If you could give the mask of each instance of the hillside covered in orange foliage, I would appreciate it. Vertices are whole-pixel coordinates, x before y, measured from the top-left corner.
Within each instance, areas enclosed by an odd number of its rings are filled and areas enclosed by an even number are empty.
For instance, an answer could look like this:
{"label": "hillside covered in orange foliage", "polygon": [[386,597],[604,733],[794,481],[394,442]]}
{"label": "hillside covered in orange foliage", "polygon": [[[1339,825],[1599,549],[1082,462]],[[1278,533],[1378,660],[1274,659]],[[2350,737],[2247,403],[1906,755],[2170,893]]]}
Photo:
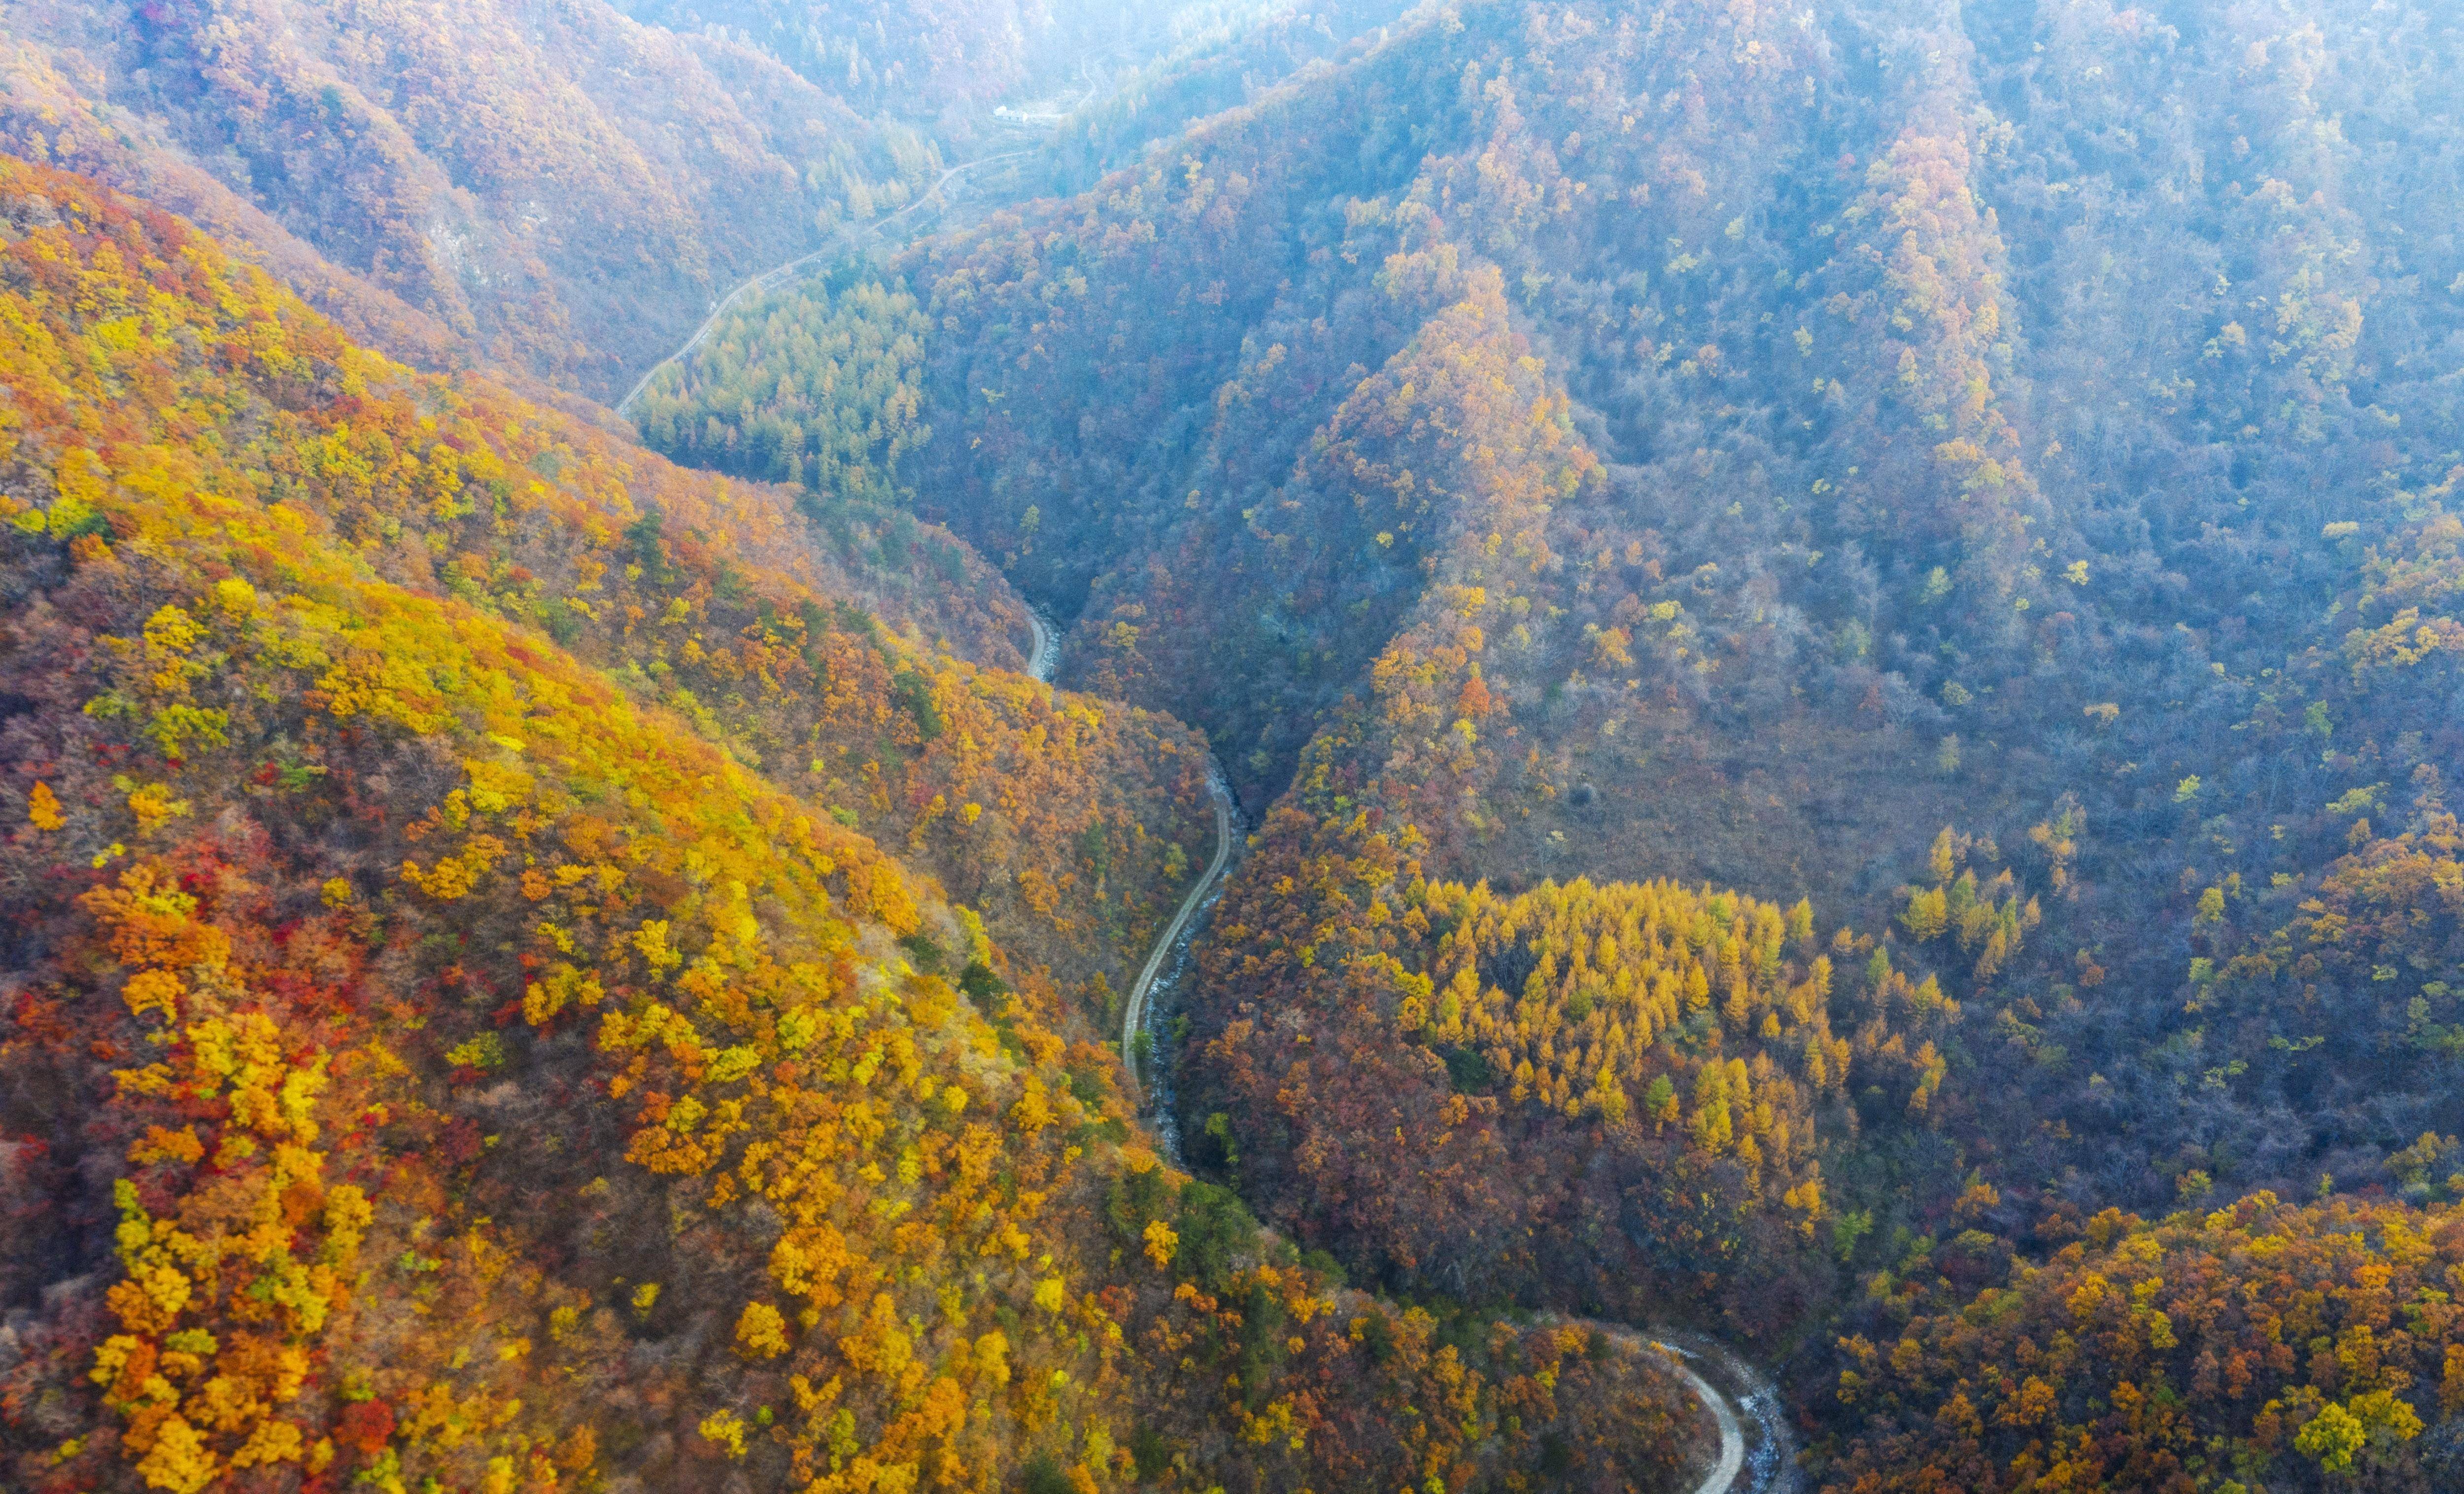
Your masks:
{"label": "hillside covered in orange foliage", "polygon": [[[1080,1041],[1083,993],[1050,971],[1096,966],[1173,888],[1160,847],[1187,835],[1196,743],[1177,726],[963,662],[861,607],[800,560],[781,494],[677,471],[474,380],[419,376],[354,347],[287,293],[180,223],[57,172],[0,165],[7,593],[10,1002],[0,1039],[0,1288],[11,1314],[0,1418],[12,1486],[553,1488],[753,1478],[826,1489],[1349,1485],[1405,1467],[1431,1479],[1495,1482],[1541,1466],[1596,1488],[1667,1484],[1701,1436],[1694,1408],[1658,1362],[1583,1328],[1435,1318],[1354,1293],[1142,1146],[1106,1052]],[[961,885],[966,868],[1016,868],[1012,887]],[[998,859],[968,855],[965,837],[1008,836]]]}

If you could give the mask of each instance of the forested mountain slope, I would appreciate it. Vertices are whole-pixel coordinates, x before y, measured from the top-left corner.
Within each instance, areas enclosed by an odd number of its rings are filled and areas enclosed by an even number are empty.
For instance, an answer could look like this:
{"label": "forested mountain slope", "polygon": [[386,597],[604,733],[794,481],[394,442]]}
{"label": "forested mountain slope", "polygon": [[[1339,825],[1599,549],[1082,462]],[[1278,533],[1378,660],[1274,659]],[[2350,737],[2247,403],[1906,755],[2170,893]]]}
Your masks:
{"label": "forested mountain slope", "polygon": [[[950,663],[814,584],[780,494],[681,472],[473,379],[423,377],[351,346],[297,300],[180,223],[53,171],[0,163],[7,416],[5,629],[10,1008],[0,1045],[1,1425],[11,1484],[30,1488],[700,1486],[741,1479],[831,1489],[1355,1486],[1401,1468],[1448,1483],[1667,1487],[1701,1434],[1693,1405],[1659,1362],[1585,1329],[1435,1319],[1348,1291],[1137,1144],[1105,1054],[1033,959],[929,876],[943,835],[996,833],[1010,802],[916,824],[893,856],[846,820],[894,835],[923,786],[1038,796],[1035,815],[1107,812],[1071,795],[1109,782],[1164,829],[1192,747],[1172,725]],[[858,753],[901,800],[832,806]],[[1001,855],[1024,879],[1048,863],[1038,841]],[[1148,861],[1124,849],[1111,868],[1123,898]]]}
{"label": "forested mountain slope", "polygon": [[[2455,452],[2453,358],[2464,251],[2424,197],[2453,178],[2445,103],[2456,27],[2433,9],[2334,7],[2316,23],[2261,6],[2148,12],[2009,3],[1941,16],[1883,6],[1799,17],[1731,8],[1472,7],[1430,19],[1356,63],[1207,124],[1175,152],[1082,198],[918,256],[950,334],[927,372],[921,493],[1038,594],[1081,612],[1075,669],[1205,723],[1255,805],[1273,798],[1328,714],[1380,688],[1370,668],[1431,587],[1433,545],[1490,546],[1476,609],[1487,670],[1528,671],[1529,692],[1502,692],[1526,795],[1419,827],[1441,842],[1476,824],[1494,842],[1459,873],[1701,877],[1877,924],[1897,916],[1950,824],[2053,902],[2015,1026],[1962,1044],[1977,1064],[2010,1047],[2047,1114],[2101,1071],[2125,1109],[2235,1060],[2196,1100],[2226,1113],[2161,1132],[2258,1180],[2287,1175],[2266,1117],[2287,1077],[2269,1039],[2407,1043],[2382,1026],[2250,1032],[2191,1064],[2207,1023],[2180,997],[2299,912],[2371,803],[2384,825],[2447,748],[2439,614],[2383,589],[2399,573],[2432,599]],[[1495,522],[1442,468],[1470,427],[1416,409],[1433,340],[1441,359],[1522,359],[1583,453]],[[1457,325],[1455,277],[1493,265],[1520,347],[1489,356]],[[2313,1147],[2400,1145],[2439,1114],[2340,1120]],[[2453,983],[2431,958],[2397,992],[2355,990],[2380,1015],[2421,994],[2434,1024]],[[2178,132],[2126,152],[2107,135],[2144,110]],[[2119,1023],[2078,977],[2089,969],[2141,1000]],[[2105,1151],[2115,1185],[2149,1157]]]}
{"label": "forested mountain slope", "polygon": [[495,363],[606,398],[689,331],[713,294],[809,246],[832,226],[895,205],[940,171],[935,147],[917,132],[862,116],[754,47],[638,25],[598,0],[557,6],[307,5],[205,0],[149,7],[37,2],[0,11],[11,47],[6,143],[20,153],[93,172],[267,250],[274,265],[360,335],[427,363]]}
{"label": "forested mountain slope", "polygon": [[[918,248],[897,265],[929,319],[913,491],[1044,603],[1073,615],[1072,677],[1203,724],[1262,825],[1199,958],[1183,1088],[1199,1153],[1305,1239],[1423,1288],[1647,1311],[1690,1300],[1750,1330],[1793,1331],[1853,1297],[1901,1323],[2073,1239],[2103,1206],[2209,1208],[2240,1191],[2428,1190],[2417,1157],[2464,1126],[2456,1095],[2452,590],[2464,243],[2454,236],[2458,22],[2436,6],[2187,4],[2151,10],[2012,0],[1955,8],[1465,5],[1426,13],[1366,55],[1229,113],[1085,194]],[[2244,1480],[2320,1477],[2317,1450],[2248,1418],[2363,1385],[2296,1359],[2262,1367],[2232,1431]],[[2400,1481],[2426,1465],[2406,1436],[2371,1434]],[[1698,1228],[1670,1193],[1724,1199]]]}
{"label": "forested mountain slope", "polygon": [[[543,6],[266,0],[11,0],[0,11],[0,146],[87,173],[174,208],[239,244],[360,338],[425,366],[490,366],[607,401],[680,342],[727,289],[913,203],[952,165],[991,155],[1033,153],[1046,124],[995,120],[996,101],[1051,89],[1067,104],[1091,102],[1096,83],[1199,44],[1289,21],[1277,5],[1125,7],[1103,0],[1038,4],[703,5],[581,0]],[[1177,126],[1225,93],[1223,77],[1192,91],[1151,88],[1138,101],[1143,136]],[[1337,33],[1314,17],[1328,48],[1401,7],[1377,0]]]}
{"label": "forested mountain slope", "polygon": [[824,0],[804,5],[774,0],[619,0],[619,7],[633,18],[681,33],[718,32],[740,35],[862,113],[923,119],[989,106],[1073,44],[1091,39],[1075,33],[1119,27],[1133,18],[1125,8],[1042,0]]}
{"label": "forested mountain slope", "polygon": [[[11,753],[17,837],[8,1205],[72,1221],[8,1252],[18,1466],[66,1485],[308,1461],[377,1483],[725,1478],[828,1487],[1609,1487],[1670,1484],[1703,1432],[1672,1379],[1567,1315],[1705,1328],[1781,1370],[1814,1485],[1828,1489],[2435,1490],[2463,1476],[2464,838],[2453,807],[2464,646],[2464,18],[2426,0],[1476,1],[1177,11],[1117,94],[1045,99],[1028,134],[1087,100],[1021,175],[1062,191],[744,298],[627,407],[661,461],[470,377],[445,383],[365,355],[184,229],[33,168],[14,168]],[[723,265],[895,202],[1128,10],[1097,6],[589,3],[521,14],[524,47],[419,51],[476,13],[153,10],[124,33],[48,9],[11,30],[12,140],[214,209],[286,275],[424,361],[488,358],[583,387],[693,323]],[[1185,1154],[1146,1151],[1108,1052],[1128,974],[1211,852],[1210,750],[1251,831],[1155,1025]],[[1017,677],[1029,604],[1065,626],[1063,691]],[[527,216],[539,183],[573,183],[570,258]],[[420,1309],[515,1325],[456,1361]],[[553,1357],[589,1395],[507,1397]]]}

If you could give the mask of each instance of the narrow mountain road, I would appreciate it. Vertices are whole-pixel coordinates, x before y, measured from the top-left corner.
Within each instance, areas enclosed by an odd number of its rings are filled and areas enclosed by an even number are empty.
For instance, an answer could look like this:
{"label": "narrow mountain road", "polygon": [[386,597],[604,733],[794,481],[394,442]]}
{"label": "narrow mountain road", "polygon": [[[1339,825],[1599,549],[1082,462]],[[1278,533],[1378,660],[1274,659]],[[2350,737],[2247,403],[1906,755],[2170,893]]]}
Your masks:
{"label": "narrow mountain road", "polygon": [[1026,150],[1013,150],[960,164],[950,168],[904,208],[866,224],[841,230],[819,248],[741,282],[727,294],[681,346],[643,374],[614,408],[619,416],[626,414],[657,374],[692,354],[707,339],[719,319],[743,297],[782,286],[814,262],[840,253],[890,229],[930,202],[935,201],[950,184],[960,177],[988,166],[1032,154]]}
{"label": "narrow mountain road", "polygon": [[[1675,1330],[1644,1333],[1619,1324],[1593,1321],[1585,1323],[1637,1351],[1661,1353],[1711,1415],[1720,1438],[1716,1461],[1691,1494],[1798,1494],[1793,1439],[1782,1418],[1776,1389],[1756,1370],[1721,1343]],[[1139,1076],[1137,1039],[1151,1018],[1155,987],[1176,965],[1193,926],[1225,878],[1238,833],[1233,802],[1220,765],[1209,757],[1207,784],[1214,801],[1218,844],[1213,861],[1186,894],[1174,918],[1160,932],[1131,991],[1124,1014],[1121,1043],[1123,1066],[1134,1089],[1143,1094],[1148,1088]],[[1028,673],[1049,684],[1059,662],[1059,630],[1041,611],[1029,608]],[[1146,1094],[1148,1116],[1177,1162],[1175,1117]],[[1688,1362],[1705,1358],[1721,1377],[1742,1389],[1743,1404]],[[1693,1348],[1671,1340],[1691,1339]]]}
{"label": "narrow mountain road", "polygon": [[1193,885],[1172,921],[1163,929],[1143,970],[1131,988],[1124,1015],[1121,1055],[1133,1086],[1139,1085],[1135,1041],[1144,1025],[1155,985],[1203,907],[1220,885],[1229,865],[1236,836],[1233,802],[1221,767],[1209,758],[1208,787],[1214,802],[1218,845],[1214,858],[1203,875]]}
{"label": "narrow mountain road", "polygon": [[1005,123],[1052,126],[1067,122],[1094,100],[1106,81],[1101,60],[1123,49],[1115,48],[1081,65],[1080,77],[1088,82],[1084,92],[1073,100],[1065,100],[1057,97],[1028,102],[1023,107],[997,106],[993,112],[995,119]]}
{"label": "narrow mountain road", "polygon": [[[1215,801],[1215,859],[1180,901],[1180,910],[1155,937],[1155,946],[1129,989],[1129,1006],[1121,1015],[1121,1066],[1129,1070],[1129,1082],[1140,1089],[1147,1087],[1138,1082],[1138,1033],[1146,1029],[1146,1019],[1156,986],[1194,923],[1221,883],[1231,863],[1237,826],[1232,819],[1232,787],[1225,781],[1223,765],[1207,756],[1207,792]],[[1027,674],[1049,685],[1062,660],[1062,640],[1050,618],[1031,607],[1027,611]]]}
{"label": "narrow mountain road", "polygon": [[[1161,931],[1141,972],[1132,985],[1124,1015],[1121,1044],[1122,1058],[1133,1086],[1140,1088],[1135,1042],[1148,1018],[1155,987],[1171,965],[1198,918],[1227,872],[1237,837],[1234,804],[1221,767],[1209,757],[1207,781],[1216,818],[1217,848],[1209,867],[1190,889],[1172,920]],[[1049,684],[1059,662],[1059,635],[1054,624],[1038,609],[1028,608],[1030,634],[1028,671],[1033,678]],[[1161,1123],[1170,1117],[1155,1116]]]}
{"label": "narrow mountain road", "polygon": [[[1798,1494],[1793,1441],[1781,1417],[1777,1391],[1765,1376],[1724,1345],[1702,1339],[1691,1349],[1669,1340],[1690,1336],[1673,1331],[1648,1335],[1619,1324],[1594,1321],[1588,1324],[1638,1351],[1660,1352],[1711,1415],[1719,1435],[1719,1449],[1713,1465],[1692,1494]],[[1209,758],[1208,785],[1214,801],[1218,844],[1214,858],[1159,935],[1130,992],[1124,1014],[1121,1043],[1123,1066],[1134,1089],[1143,1094],[1148,1088],[1140,1077],[1136,1041],[1150,1019],[1155,984],[1175,966],[1192,927],[1226,876],[1238,831],[1233,802],[1219,763]],[[1047,684],[1058,667],[1058,630],[1040,611],[1029,609],[1029,673]],[[1160,1106],[1148,1103],[1148,1117],[1177,1162],[1175,1118]],[[1744,1405],[1688,1362],[1706,1354],[1723,1378],[1743,1388]]]}

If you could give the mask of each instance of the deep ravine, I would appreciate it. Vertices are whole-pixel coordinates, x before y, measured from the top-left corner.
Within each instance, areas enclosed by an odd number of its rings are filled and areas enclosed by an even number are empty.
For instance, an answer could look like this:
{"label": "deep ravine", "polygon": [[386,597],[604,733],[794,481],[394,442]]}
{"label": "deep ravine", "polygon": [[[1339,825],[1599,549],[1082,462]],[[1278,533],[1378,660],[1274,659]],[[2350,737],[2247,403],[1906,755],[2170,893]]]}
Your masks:
{"label": "deep ravine", "polygon": [[[1639,1351],[1661,1353],[1709,1412],[1720,1433],[1717,1458],[1691,1494],[1798,1494],[1801,1485],[1778,1392],[1768,1377],[1724,1344],[1677,1329],[1640,1330],[1617,1323],[1579,1320]],[[1158,936],[1129,995],[1124,1011],[1120,1048],[1124,1069],[1139,1092],[1147,1120],[1176,1165],[1179,1160],[1179,1139],[1166,1071],[1148,1055],[1155,1073],[1143,1076],[1138,1038],[1149,1033],[1155,1007],[1155,991],[1185,975],[1188,948],[1199,921],[1221,892],[1239,839],[1238,812],[1220,764],[1209,755],[1208,784],[1215,805],[1218,845],[1215,856]],[[1041,610],[1029,607],[1029,675],[1049,685],[1059,665],[1059,629]]]}

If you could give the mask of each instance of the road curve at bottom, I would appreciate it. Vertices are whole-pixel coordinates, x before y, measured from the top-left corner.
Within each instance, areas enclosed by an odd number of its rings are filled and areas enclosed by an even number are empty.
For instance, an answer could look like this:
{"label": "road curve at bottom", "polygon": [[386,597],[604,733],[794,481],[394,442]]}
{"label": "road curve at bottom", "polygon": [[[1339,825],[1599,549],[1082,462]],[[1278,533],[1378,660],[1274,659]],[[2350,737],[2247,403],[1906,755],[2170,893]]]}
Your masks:
{"label": "road curve at bottom", "polygon": [[[1794,1464],[1794,1452],[1776,1389],[1768,1376],[1727,1346],[1687,1329],[1637,1329],[1621,1325],[1593,1320],[1571,1320],[1608,1335],[1634,1351],[1659,1352],[1709,1412],[1719,1432],[1719,1452],[1709,1471],[1693,1489],[1691,1494],[1798,1494],[1802,1487]],[[1736,1387],[1734,1394],[1701,1373],[1688,1362],[1699,1358],[1715,1368],[1722,1380]]]}
{"label": "road curve at bottom", "polygon": [[1697,1486],[1696,1494],[1729,1494],[1745,1465],[1746,1443],[1738,1416],[1728,1398],[1673,1352],[1669,1357],[1676,1370],[1711,1413],[1719,1429],[1721,1445],[1718,1461],[1709,1475]]}
{"label": "road curve at bottom", "polygon": [[1135,1044],[1152,990],[1185,931],[1225,871],[1233,849],[1235,829],[1232,800],[1220,767],[1210,759],[1207,780],[1215,809],[1218,846],[1212,863],[1187,894],[1175,916],[1160,934],[1145,965],[1132,987],[1126,1005],[1121,1047],[1124,1066],[1134,1088],[1143,1088],[1137,1070]]}
{"label": "road curve at bottom", "polygon": [[1040,612],[1030,607],[1027,614],[1031,637],[1027,659],[1029,676],[1039,682],[1051,683],[1055,672],[1059,654],[1058,640],[1052,626]]}

